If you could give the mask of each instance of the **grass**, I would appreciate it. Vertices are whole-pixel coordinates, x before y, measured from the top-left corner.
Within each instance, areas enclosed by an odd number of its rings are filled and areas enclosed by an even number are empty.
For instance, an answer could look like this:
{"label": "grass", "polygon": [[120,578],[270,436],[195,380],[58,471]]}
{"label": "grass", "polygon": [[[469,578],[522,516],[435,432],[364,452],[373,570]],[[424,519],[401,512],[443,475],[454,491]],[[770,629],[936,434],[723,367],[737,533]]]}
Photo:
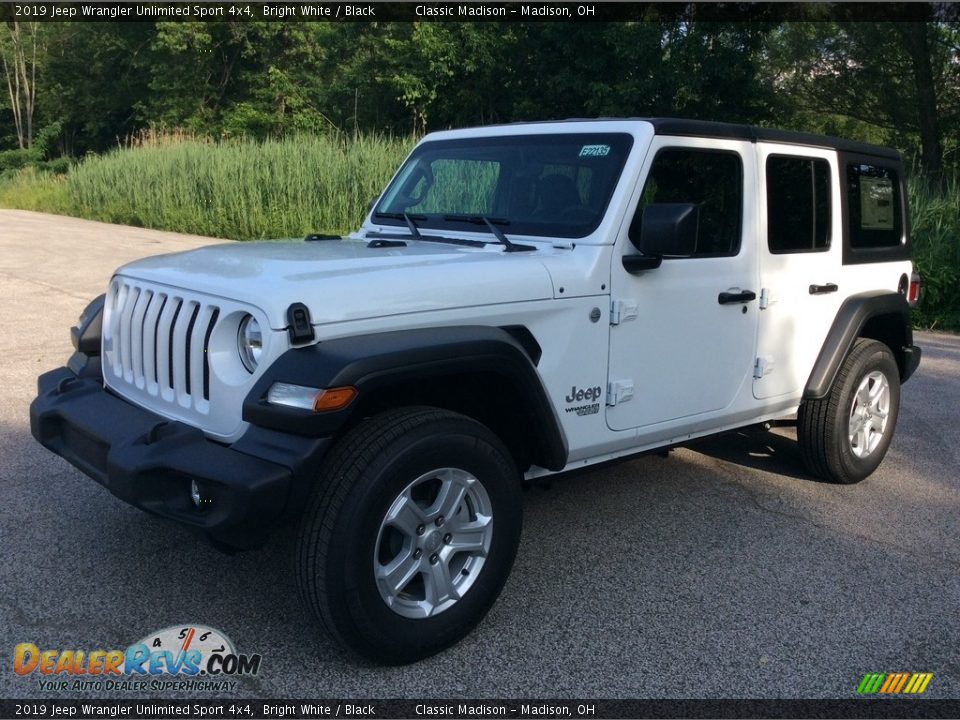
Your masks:
{"label": "grass", "polygon": [[346,232],[358,227],[368,203],[382,188],[409,149],[413,142],[379,137],[363,137],[349,141],[329,137],[301,136],[263,142],[243,141],[216,144],[191,139],[169,144],[155,143],[84,160],[70,175],[66,190],[79,215],[106,221],[244,240],[298,236],[313,232]]}
{"label": "grass", "polygon": [[911,214],[914,264],[921,277],[921,299],[914,311],[914,323],[922,328],[960,330],[960,179],[954,178],[942,192],[936,192],[919,182],[911,182],[908,189]]}
{"label": "grass", "polygon": [[76,214],[67,192],[67,175],[56,175],[36,170],[31,166],[16,171],[0,174],[0,207],[39,211],[67,215]]}
{"label": "grass", "polygon": [[[97,220],[242,240],[301,236],[313,232],[345,233],[357,228],[371,199],[379,192],[414,142],[411,138],[320,136],[304,135],[262,142],[243,140],[219,143],[183,135],[145,135],[110,153],[84,159],[63,176],[29,167],[0,173],[0,206],[74,215]],[[921,300],[913,319],[921,327],[960,331],[960,180],[954,179],[944,192],[934,192],[915,179],[909,185],[915,264],[923,279]]]}

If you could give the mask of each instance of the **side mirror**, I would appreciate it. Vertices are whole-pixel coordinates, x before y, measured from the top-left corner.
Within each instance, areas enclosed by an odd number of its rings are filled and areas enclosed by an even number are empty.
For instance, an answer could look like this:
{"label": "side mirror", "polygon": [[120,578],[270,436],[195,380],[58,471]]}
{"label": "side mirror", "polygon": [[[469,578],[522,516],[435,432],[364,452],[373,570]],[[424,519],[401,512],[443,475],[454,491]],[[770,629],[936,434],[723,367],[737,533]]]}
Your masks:
{"label": "side mirror", "polygon": [[632,240],[642,255],[649,257],[691,257],[696,249],[699,221],[699,213],[697,205],[690,203],[654,203],[643,209],[640,237]]}

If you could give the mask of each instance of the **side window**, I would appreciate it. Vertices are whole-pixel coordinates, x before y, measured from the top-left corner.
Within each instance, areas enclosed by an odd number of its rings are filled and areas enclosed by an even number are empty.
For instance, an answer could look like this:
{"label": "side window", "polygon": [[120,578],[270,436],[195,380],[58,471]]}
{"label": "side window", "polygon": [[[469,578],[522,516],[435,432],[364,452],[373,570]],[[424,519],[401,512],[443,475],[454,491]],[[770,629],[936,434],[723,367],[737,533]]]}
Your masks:
{"label": "side window", "polygon": [[767,227],[768,245],[770,252],[776,254],[818,251],[825,251],[830,247],[831,201],[830,167],[827,160],[784,156],[769,156],[766,162],[767,212]]}
{"label": "side window", "polygon": [[896,171],[888,167],[853,161],[847,165],[846,172],[849,242],[853,250],[897,247],[901,245],[903,230],[901,211],[900,184]]}
{"label": "side window", "polygon": [[692,149],[671,148],[660,151],[655,158],[629,231],[632,240],[639,239],[643,209],[651,203],[695,203],[699,209],[699,230],[694,257],[703,257],[735,255],[739,252],[741,231],[743,171],[740,156],[735,152]]}

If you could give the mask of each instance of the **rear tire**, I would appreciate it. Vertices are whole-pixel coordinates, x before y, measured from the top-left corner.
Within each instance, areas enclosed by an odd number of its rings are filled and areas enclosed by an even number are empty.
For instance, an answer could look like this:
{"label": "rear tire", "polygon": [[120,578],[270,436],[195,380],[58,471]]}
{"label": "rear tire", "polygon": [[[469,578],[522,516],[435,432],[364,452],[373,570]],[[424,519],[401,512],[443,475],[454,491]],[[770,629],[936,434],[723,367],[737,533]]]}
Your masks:
{"label": "rear tire", "polygon": [[828,482],[850,484],[863,480],[877,468],[885,456],[895,429],[900,403],[899,370],[894,356],[886,345],[874,340],[859,338],[842,365],[827,396],[818,400],[807,400],[799,408],[797,430],[799,443],[805,464],[811,473]]}
{"label": "rear tire", "polygon": [[332,450],[301,523],[297,544],[298,582],[302,598],[332,636],[352,651],[378,662],[394,664],[412,662],[431,655],[459,641],[479,623],[499,595],[514,560],[521,530],[520,482],[515,463],[499,439],[484,426],[463,415],[432,408],[408,408],[377,415],[354,428]]}

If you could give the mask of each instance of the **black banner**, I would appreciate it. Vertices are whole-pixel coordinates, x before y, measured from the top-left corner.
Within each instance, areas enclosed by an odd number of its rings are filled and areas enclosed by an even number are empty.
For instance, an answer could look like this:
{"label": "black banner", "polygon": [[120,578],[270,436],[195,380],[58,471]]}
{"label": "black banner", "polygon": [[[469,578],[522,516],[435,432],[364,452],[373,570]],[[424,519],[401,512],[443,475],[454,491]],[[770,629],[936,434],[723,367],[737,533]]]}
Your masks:
{"label": "black banner", "polygon": [[807,700],[514,700],[282,700],[274,701],[252,700],[44,700],[0,700],[0,718],[148,718],[162,720],[178,718],[241,718],[252,719],[301,718],[307,720],[330,718],[354,718],[360,720],[376,718],[433,718],[437,720],[496,718],[542,719],[577,718],[593,719],[650,718],[960,718],[960,700],[891,699]]}
{"label": "black banner", "polygon": [[786,21],[921,21],[955,19],[960,15],[957,5],[950,3],[762,3],[591,2],[229,2],[198,0],[194,2],[100,2],[23,2],[4,0],[0,6],[0,21],[79,22],[222,22],[255,21],[306,22],[370,22],[374,21],[429,22],[523,21],[528,22],[656,22],[684,18],[701,21],[781,22]]}

